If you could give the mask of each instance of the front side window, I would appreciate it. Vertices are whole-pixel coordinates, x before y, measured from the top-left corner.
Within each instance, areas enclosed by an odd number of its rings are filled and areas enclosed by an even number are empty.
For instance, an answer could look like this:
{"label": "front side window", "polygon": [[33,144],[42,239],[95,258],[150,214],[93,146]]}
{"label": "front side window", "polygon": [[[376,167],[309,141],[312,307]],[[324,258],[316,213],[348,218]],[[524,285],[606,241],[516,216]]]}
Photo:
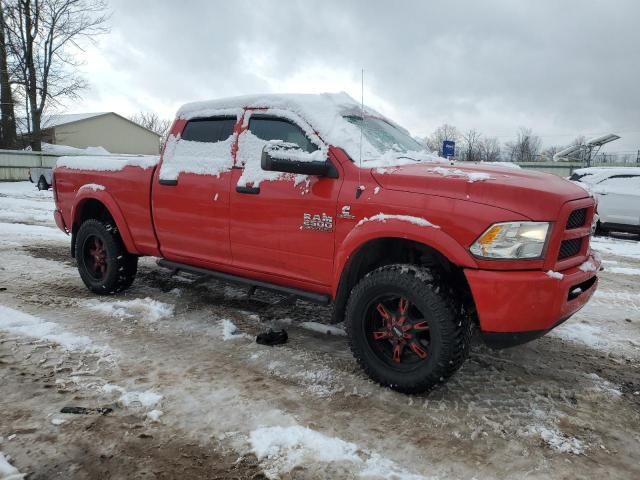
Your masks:
{"label": "front side window", "polygon": [[273,118],[252,117],[249,122],[249,131],[258,138],[265,141],[278,140],[296,144],[305,152],[313,152],[319,148],[311,142],[300,127],[285,119]]}
{"label": "front side window", "polygon": [[190,120],[186,125],[182,133],[181,138],[188,141],[205,142],[213,143],[226,140],[232,135],[235,125],[237,121],[235,117],[219,118],[198,119]]}

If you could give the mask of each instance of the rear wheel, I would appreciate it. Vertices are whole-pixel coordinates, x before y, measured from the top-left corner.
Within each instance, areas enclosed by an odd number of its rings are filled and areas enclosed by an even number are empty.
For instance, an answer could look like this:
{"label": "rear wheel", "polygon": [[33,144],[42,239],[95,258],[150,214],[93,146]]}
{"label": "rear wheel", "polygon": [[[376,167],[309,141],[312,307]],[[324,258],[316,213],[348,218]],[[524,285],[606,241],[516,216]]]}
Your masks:
{"label": "rear wheel", "polygon": [[84,221],[78,230],[76,244],[76,258],[80,275],[87,288],[97,294],[113,294],[124,290],[133,284],[137,270],[138,257],[128,253],[125,248],[115,226],[109,222],[105,223],[92,219]]}
{"label": "rear wheel", "polygon": [[430,272],[424,268],[402,265],[392,265],[375,270],[360,281],[351,294],[346,311],[346,324],[353,354],[370,377],[381,384],[405,393],[415,393],[427,391],[448,378],[462,365],[468,353],[470,330],[469,321],[463,316],[457,317],[454,306],[444,286],[437,287]]}
{"label": "rear wheel", "polygon": [[49,189],[49,185],[44,177],[44,176],[41,175],[39,179],[37,184],[37,188],[40,190],[47,190]]}

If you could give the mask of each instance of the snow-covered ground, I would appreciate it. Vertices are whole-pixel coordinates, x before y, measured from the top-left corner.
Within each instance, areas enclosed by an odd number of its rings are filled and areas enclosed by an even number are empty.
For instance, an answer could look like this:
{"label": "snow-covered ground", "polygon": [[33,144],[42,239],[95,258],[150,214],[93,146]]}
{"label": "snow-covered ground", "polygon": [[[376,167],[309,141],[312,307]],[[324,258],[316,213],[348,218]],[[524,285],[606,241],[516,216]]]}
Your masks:
{"label": "snow-covered ground", "polygon": [[[218,283],[194,284],[188,279],[172,278],[149,259],[143,259],[133,289],[116,297],[97,297],[86,291],[68,254],[68,238],[54,227],[51,192],[38,192],[30,183],[0,184],[0,479],[9,478],[229,478],[359,478],[379,479],[590,478],[640,478],[637,453],[640,446],[640,242],[632,239],[595,238],[592,245],[603,253],[605,271],[601,272],[599,291],[582,311],[544,338],[517,348],[495,352],[475,343],[467,363],[446,386],[428,395],[405,396],[372,384],[352,360],[341,326],[327,326],[330,310],[302,302],[292,305],[264,293],[248,299],[244,290]],[[258,345],[254,340],[256,334],[269,328],[287,328],[290,342],[277,348]],[[85,414],[61,413],[63,407],[85,407]]]}

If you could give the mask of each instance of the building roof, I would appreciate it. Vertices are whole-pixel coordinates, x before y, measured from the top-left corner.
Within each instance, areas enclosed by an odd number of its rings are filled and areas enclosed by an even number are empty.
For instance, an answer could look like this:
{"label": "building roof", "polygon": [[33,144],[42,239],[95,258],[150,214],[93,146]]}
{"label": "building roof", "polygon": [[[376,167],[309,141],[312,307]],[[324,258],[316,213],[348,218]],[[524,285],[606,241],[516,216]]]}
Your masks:
{"label": "building roof", "polygon": [[114,115],[138,127],[159,137],[159,134],[125,117],[114,112],[94,112],[92,113],[57,114],[47,115],[43,116],[41,123],[41,128],[43,129],[54,128],[60,126],[78,122],[106,115]]}
{"label": "building roof", "polygon": [[95,112],[93,113],[86,113],[64,114],[59,114],[47,115],[43,116],[42,122],[42,128],[49,128],[67,124],[95,117],[104,115],[113,112]]}

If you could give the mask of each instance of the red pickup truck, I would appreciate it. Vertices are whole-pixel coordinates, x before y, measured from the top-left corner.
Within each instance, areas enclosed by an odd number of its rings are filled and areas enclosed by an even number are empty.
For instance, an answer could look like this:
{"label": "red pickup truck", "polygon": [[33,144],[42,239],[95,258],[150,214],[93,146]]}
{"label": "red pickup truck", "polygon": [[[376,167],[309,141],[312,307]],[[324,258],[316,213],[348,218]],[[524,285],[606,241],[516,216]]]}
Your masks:
{"label": "red pickup truck", "polygon": [[313,302],[334,304],[333,322],[345,322],[353,353],[370,378],[402,392],[424,392],[453,375],[468,355],[471,327],[476,324],[488,345],[502,347],[524,343],[545,334],[584,306],[596,289],[600,260],[589,249],[595,202],[585,190],[557,176],[492,165],[455,164],[426,152],[404,129],[372,109],[362,107],[345,94],[248,96],[185,105],[180,109],[160,157],[66,157],[59,160],[53,175],[57,225],[71,236],[71,251],[85,285],[96,294],[113,294],[128,288],[134,280],[139,255],[159,257],[158,264],[178,272],[190,272],[295,296]]}

